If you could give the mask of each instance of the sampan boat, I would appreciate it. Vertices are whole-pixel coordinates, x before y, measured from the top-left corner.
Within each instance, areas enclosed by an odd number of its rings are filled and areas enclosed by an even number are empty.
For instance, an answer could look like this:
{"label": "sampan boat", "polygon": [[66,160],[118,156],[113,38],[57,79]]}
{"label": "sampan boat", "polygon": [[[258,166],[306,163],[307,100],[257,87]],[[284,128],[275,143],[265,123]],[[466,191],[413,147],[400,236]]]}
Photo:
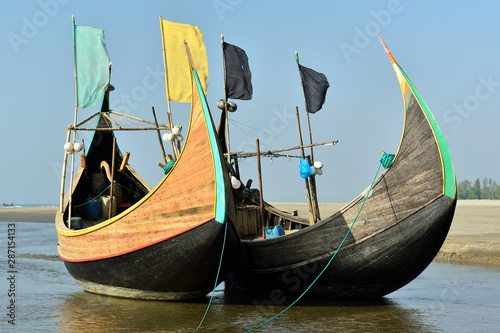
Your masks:
{"label": "sampan boat", "polygon": [[[94,134],[85,157],[86,164],[79,167],[74,178],[71,190],[66,193],[62,210],[56,214],[56,224],[58,235],[58,252],[70,274],[85,290],[96,293],[124,297],[143,299],[182,300],[204,296],[223,280],[238,246],[239,238],[232,224],[235,218],[234,204],[230,204],[230,185],[228,175],[215,134],[214,124],[196,71],[192,69],[192,104],[189,128],[182,151],[172,167],[156,187],[151,189],[129,165],[115,143],[112,117],[117,113],[109,110],[109,91],[105,93]],[[113,188],[113,201],[116,205],[116,214],[109,218],[108,211],[114,212],[114,205],[109,203],[111,182],[101,168],[114,166],[114,170],[109,170],[115,184]],[[93,203],[101,202],[101,216],[95,216]]]}
{"label": "sampan boat", "polygon": [[[228,276],[228,285],[243,290],[262,293],[273,299],[284,301],[286,297],[297,296],[307,290],[306,296],[337,298],[379,298],[404,286],[414,279],[430,264],[445,240],[453,218],[456,204],[456,179],[450,151],[444,135],[431,111],[395,59],[382,41],[399,81],[403,94],[405,115],[403,132],[399,147],[392,164],[376,179],[363,207],[360,212],[366,193],[360,195],[332,216],[309,226],[307,221],[280,211],[266,203],[267,224],[273,225],[273,221],[280,221],[286,229],[301,229],[275,238],[242,241],[238,259]],[[239,214],[244,217],[244,208]],[[358,219],[352,224],[359,211]]]}

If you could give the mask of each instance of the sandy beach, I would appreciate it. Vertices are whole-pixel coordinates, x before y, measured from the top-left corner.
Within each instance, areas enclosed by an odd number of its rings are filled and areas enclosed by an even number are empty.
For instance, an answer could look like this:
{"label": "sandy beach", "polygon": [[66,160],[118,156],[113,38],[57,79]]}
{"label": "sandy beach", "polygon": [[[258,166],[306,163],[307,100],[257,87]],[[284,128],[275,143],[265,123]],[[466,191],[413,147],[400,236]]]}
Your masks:
{"label": "sandy beach", "polygon": [[[485,266],[500,267],[500,200],[459,200],[457,206],[453,222],[447,238],[435,260],[439,262]],[[52,222],[58,208],[54,207],[40,207],[15,208],[0,208],[0,219],[4,221],[10,221],[18,222],[20,217],[24,219],[28,216],[37,217],[36,221]],[[307,204],[303,203],[271,203],[278,208],[285,210],[298,210],[299,215],[304,216],[308,215]],[[328,204],[322,203],[320,207],[321,216],[325,217],[334,213],[344,206],[344,204]]]}

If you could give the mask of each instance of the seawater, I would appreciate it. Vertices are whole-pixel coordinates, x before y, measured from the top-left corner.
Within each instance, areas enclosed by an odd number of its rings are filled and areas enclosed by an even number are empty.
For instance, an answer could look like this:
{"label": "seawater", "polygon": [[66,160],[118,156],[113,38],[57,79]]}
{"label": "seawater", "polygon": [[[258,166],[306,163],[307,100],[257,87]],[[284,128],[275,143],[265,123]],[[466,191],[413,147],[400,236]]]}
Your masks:
{"label": "seawater", "polygon": [[[210,296],[194,302],[165,302],[124,299],[87,293],[72,279],[57,254],[57,234],[53,223],[27,222],[18,217],[16,221],[0,221],[0,251],[2,276],[0,286],[0,332],[194,332],[206,311]],[[500,325],[500,269],[432,263],[420,276],[408,285],[378,301],[362,302],[301,301],[277,318],[254,332],[497,332]],[[213,294],[213,300],[205,319],[198,332],[245,332],[258,326],[280,312],[290,303],[277,306],[269,306],[265,295],[244,296],[224,289],[224,284],[220,284]],[[15,231],[15,297],[10,297],[7,292],[12,286],[9,280],[8,253],[8,229],[12,229],[13,223]],[[13,298],[15,302],[15,326],[10,323],[9,308]]]}

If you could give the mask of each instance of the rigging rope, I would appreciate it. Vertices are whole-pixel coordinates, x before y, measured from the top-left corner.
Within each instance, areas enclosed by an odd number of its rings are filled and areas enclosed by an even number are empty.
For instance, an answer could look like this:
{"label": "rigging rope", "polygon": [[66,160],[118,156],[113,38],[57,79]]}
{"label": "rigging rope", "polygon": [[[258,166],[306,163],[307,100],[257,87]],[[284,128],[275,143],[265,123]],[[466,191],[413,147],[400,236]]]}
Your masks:
{"label": "rigging rope", "polygon": [[268,131],[263,131],[248,125],[237,121],[233,119],[229,119],[230,122],[235,126],[243,133],[247,136],[247,137],[252,138],[246,133],[238,126],[235,124],[241,124],[239,125],[245,126],[251,129],[260,133],[262,133],[284,142],[290,143],[290,142],[282,138],[281,138],[269,133]]}
{"label": "rigging rope", "polygon": [[[285,157],[289,159],[292,158],[301,158],[301,156],[295,155],[291,155],[272,153],[261,153],[261,157],[279,158],[283,158]],[[240,154],[235,158],[239,158],[237,159],[242,160],[248,158],[256,157],[256,154],[254,153],[249,153],[247,154]]]}
{"label": "rigging rope", "polygon": [[384,153],[381,157],[380,159],[380,163],[384,166],[385,169],[389,168],[392,165],[395,155],[393,154]]}
{"label": "rigging rope", "polygon": [[83,206],[91,202],[96,199],[97,199],[105,192],[110,188],[111,184],[109,185],[99,194],[93,198],[90,199],[82,204],[77,205],[73,205],[73,209],[74,208],[78,207]]}
{"label": "rigging rope", "polygon": [[[337,249],[324,268],[319,274],[301,295],[285,309],[270,319],[256,327],[250,330],[246,331],[246,333],[251,332],[267,324],[283,314],[300,300],[309,290],[326,270],[329,266],[337,254],[347,238],[356,222],[359,215],[372,189],[374,183],[377,178],[379,172],[382,165],[382,160],[378,167],[377,171],[361,206],[355,218],[342,241]],[[391,162],[394,157],[394,154]]]}
{"label": "rigging rope", "polygon": [[[217,272],[213,290],[212,289],[212,294],[210,298],[209,303],[204,314],[203,318],[194,332],[197,332],[203,323],[208,313],[208,311],[212,303],[212,301],[215,295],[215,290],[218,284],[219,275],[221,270],[223,259],[225,249],[226,239],[228,225],[230,222],[228,217],[225,222],[225,227],[223,243],[219,264],[218,270]],[[231,194],[232,192],[230,190],[229,195],[229,200],[231,200]]]}

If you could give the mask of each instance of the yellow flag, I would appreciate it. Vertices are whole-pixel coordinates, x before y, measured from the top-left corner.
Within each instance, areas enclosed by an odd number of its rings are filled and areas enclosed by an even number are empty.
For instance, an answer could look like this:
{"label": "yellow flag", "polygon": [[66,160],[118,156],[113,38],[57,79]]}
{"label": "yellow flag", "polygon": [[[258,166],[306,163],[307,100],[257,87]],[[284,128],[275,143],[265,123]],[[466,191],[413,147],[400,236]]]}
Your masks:
{"label": "yellow flag", "polygon": [[165,62],[167,99],[179,102],[191,102],[191,74],[184,44],[185,40],[188,44],[205,94],[206,94],[207,81],[208,75],[208,66],[205,47],[203,41],[203,37],[198,27],[194,27],[188,24],[174,23],[160,18],[162,29],[162,36],[166,61]]}

